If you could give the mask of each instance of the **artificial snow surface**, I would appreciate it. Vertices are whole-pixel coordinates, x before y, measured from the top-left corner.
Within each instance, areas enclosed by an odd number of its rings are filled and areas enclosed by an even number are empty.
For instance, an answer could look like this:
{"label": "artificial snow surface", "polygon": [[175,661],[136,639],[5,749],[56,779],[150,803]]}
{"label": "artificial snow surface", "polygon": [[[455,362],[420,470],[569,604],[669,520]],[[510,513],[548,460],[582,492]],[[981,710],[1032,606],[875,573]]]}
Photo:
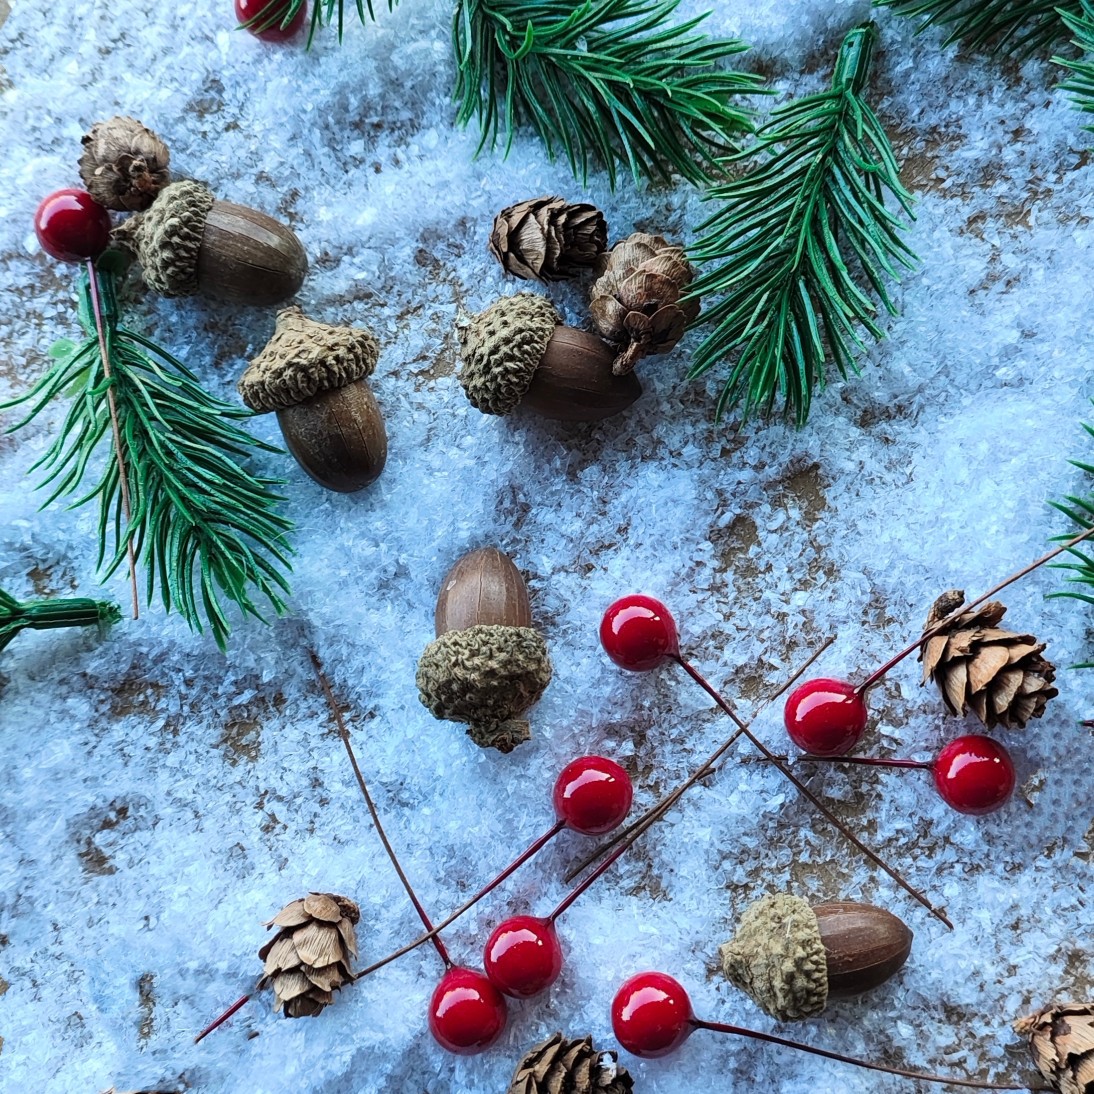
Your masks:
{"label": "artificial snow surface", "polygon": [[[231,4],[19,2],[4,27],[0,235],[3,299],[0,398],[22,392],[43,369],[48,344],[75,331],[71,272],[37,250],[30,219],[41,195],[75,183],[80,136],[96,119],[135,113],[169,142],[174,170],[292,223],[313,261],[299,301],[316,319],[370,324],[385,346],[373,386],[387,418],[391,456],[381,480],[357,497],[323,493],[286,457],[267,457],[264,470],[285,476],[298,549],[292,615],[271,628],[240,622],[227,655],[155,608],[101,641],[87,633],[24,634],[0,656],[0,1090],[92,1094],[106,1087],[279,1094],[503,1092],[522,1051],[557,1028],[611,1047],[610,997],[630,973],[656,967],[684,980],[702,1017],[776,1028],[719,975],[715,955],[744,904],[771,889],[880,903],[902,916],[917,936],[909,964],[889,985],[783,1032],[830,1049],[910,1067],[986,1076],[1031,1075],[1009,1020],[1050,999],[1090,998],[1091,734],[1094,676],[1061,671],[1061,695],[1027,731],[1000,732],[1034,789],[997,815],[977,820],[948,812],[919,773],[828,770],[808,777],[851,824],[950,912],[952,933],[841,841],[784,780],[743,746],[560,920],[568,964],[547,998],[513,1005],[502,1042],[479,1058],[451,1058],[432,1043],[423,1015],[441,965],[427,947],[346,990],[316,1021],[274,1017],[267,992],[198,1047],[193,1035],[256,980],[263,919],[312,888],[359,900],[365,963],[415,937],[420,928],[370,824],[304,653],[314,643],[347,705],[360,757],[394,842],[427,907],[442,915],[553,822],[548,795],[556,772],[577,753],[605,752],[631,769],[643,808],[684,776],[730,729],[681,673],[626,676],[608,664],[595,638],[600,612],[617,594],[644,589],[665,599],[681,622],[687,653],[749,713],[830,635],[839,636],[815,671],[860,676],[913,636],[936,593],[956,585],[974,594],[1036,556],[1063,524],[1045,502],[1085,487],[1068,457],[1090,458],[1080,424],[1092,393],[1089,335],[1094,174],[1090,144],[1044,60],[1019,67],[947,51],[885,13],[872,93],[920,203],[911,242],[924,261],[897,294],[904,312],[857,379],[818,396],[808,429],[752,422],[740,433],[711,421],[711,391],[682,380],[690,344],[640,367],[647,394],[626,414],[593,427],[486,418],[469,407],[455,379],[457,317],[515,289],[485,251],[493,213],[518,199],[554,192],[599,203],[617,239],[638,227],[687,240],[702,211],[694,190],[610,193],[601,174],[584,190],[527,135],[504,163],[452,126],[449,2],[408,0],[377,24],[279,49],[233,31]],[[549,640],[557,675],[532,717],[534,741],[508,756],[485,752],[420,706],[413,680],[443,573],[464,550],[495,543],[528,574],[537,624]],[[0,585],[19,595],[95,592],[94,509],[43,511],[24,473],[58,428],[60,403],[33,428],[0,440]],[[676,1056],[648,1063],[624,1056],[640,1094],[912,1091],[917,1085],[747,1041],[699,1032]],[[869,14],[866,0],[722,0],[708,29],[741,35],[756,48],[745,60],[792,94],[822,86],[844,30]],[[224,396],[272,330],[274,312],[158,298],[134,286],[126,313]],[[561,877],[590,844],[568,833],[445,936],[458,959],[477,964],[487,931],[510,910],[546,914],[566,890]],[[907,661],[875,696],[870,748],[924,757],[961,731]],[[1061,667],[1089,655],[1089,629],[1079,604],[1043,600],[1060,576],[1045,569],[1006,593],[1011,625],[1038,632]],[[756,725],[773,748],[785,748],[777,704]],[[580,290],[555,295],[580,323]],[[275,441],[274,420],[252,426]],[[123,574],[108,594],[126,600]]]}

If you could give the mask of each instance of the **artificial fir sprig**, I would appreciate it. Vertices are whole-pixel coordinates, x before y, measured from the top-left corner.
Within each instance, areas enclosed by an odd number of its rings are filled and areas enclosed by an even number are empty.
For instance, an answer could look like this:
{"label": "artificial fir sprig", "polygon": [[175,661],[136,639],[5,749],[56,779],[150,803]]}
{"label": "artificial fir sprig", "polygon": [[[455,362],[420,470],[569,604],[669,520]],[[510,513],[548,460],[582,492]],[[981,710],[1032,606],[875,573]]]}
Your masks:
{"label": "artificial fir sprig", "polygon": [[943,27],[947,33],[944,46],[960,41],[971,48],[986,47],[992,52],[1025,58],[1041,49],[1058,45],[1067,39],[1066,25],[1070,18],[1078,15],[1082,0],[874,0],[874,6],[891,8],[896,14],[921,19],[919,31],[931,26]]}
{"label": "artificial fir sprig", "polygon": [[731,362],[717,405],[717,416],[739,405],[746,417],[752,412],[770,413],[781,400],[783,412],[801,426],[807,419],[814,390],[826,383],[826,367],[831,360],[842,377],[858,370],[854,355],[865,346],[864,335],[881,340],[877,303],[893,316],[898,312],[886,284],[915,263],[915,256],[900,236],[906,225],[899,214],[885,207],[886,193],[910,216],[912,198],[899,181],[899,168],[884,128],[862,95],[868,77],[877,28],[868,24],[854,28],[842,43],[830,89],[780,107],[759,131],[759,147],[733,157],[758,156],[760,165],[745,176],[711,187],[704,199],[720,207],[698,228],[700,238],[689,254],[702,270],[688,294],[709,301],[697,323],[713,328],[696,351],[690,377],[699,377],[723,362]]}
{"label": "artificial fir sprig", "polygon": [[54,598],[20,602],[0,588],[0,650],[2,650],[24,629],[44,630],[80,626],[98,626],[102,632],[120,620],[121,612],[116,604],[84,598]]}
{"label": "artificial fir sprig", "polygon": [[737,39],[717,40],[695,32],[706,16],[669,24],[681,0],[589,0],[576,4],[562,0],[458,0],[453,23],[453,44],[457,68],[456,97],[460,126],[476,118],[481,132],[480,150],[504,140],[507,153],[520,123],[532,126],[552,156],[561,148],[574,174],[584,181],[594,161],[606,167],[613,189],[621,167],[637,179],[668,180],[675,173],[698,185],[717,173],[717,159],[733,151],[738,136],[751,131],[751,111],[736,103],[739,96],[763,93],[762,78],[722,67],[725,61],[748,48]]}
{"label": "artificial fir sprig", "polygon": [[[256,450],[277,451],[236,426],[250,412],[211,397],[181,363],[145,337],[122,326],[115,294],[115,274],[108,257],[92,277],[90,262],[79,287],[79,320],[87,336],[80,344],[61,340],[50,349],[53,364],[29,392],[0,406],[0,410],[29,403],[31,412],[8,432],[28,424],[61,394],[73,396],[59,435],[31,469],[47,472],[41,486],[51,487],[46,505],[63,496],[77,495],[72,507],[97,499],[99,507],[99,564],[107,578],[129,557],[142,560],[147,572],[147,600],[153,600],[157,583],[164,608],[177,610],[199,632],[208,626],[222,649],[230,632],[221,599],[232,601],[246,614],[263,618],[252,596],[257,592],[278,614],[284,609],[291,523],[276,511],[275,480],[256,477],[243,469],[242,461]],[[93,458],[113,437],[114,454],[102,460],[95,486],[81,493]]]}
{"label": "artificial fir sprig", "polygon": [[[1081,10],[1071,11],[1060,8],[1060,15],[1073,35],[1073,43],[1083,54],[1077,59],[1054,57],[1054,61],[1068,68],[1072,74],[1060,86],[1071,94],[1072,100],[1079,111],[1094,115],[1094,0],[1080,0]],[[1094,131],[1094,122],[1084,128]]]}

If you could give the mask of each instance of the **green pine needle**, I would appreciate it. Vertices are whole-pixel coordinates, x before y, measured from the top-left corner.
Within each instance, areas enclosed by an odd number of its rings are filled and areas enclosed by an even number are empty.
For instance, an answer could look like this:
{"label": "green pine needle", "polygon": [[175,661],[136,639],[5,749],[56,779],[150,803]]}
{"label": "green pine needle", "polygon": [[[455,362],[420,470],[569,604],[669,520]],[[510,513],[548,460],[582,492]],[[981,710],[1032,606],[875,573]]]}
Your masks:
{"label": "green pine needle", "polygon": [[945,46],[960,41],[972,48],[988,48],[991,52],[1011,55],[1023,59],[1044,48],[1051,48],[1067,39],[1065,22],[1070,14],[1077,14],[1081,0],[1048,0],[874,0],[874,6],[891,8],[899,15],[922,19],[919,30],[938,25],[947,31]]}
{"label": "green pine needle", "polygon": [[455,95],[460,126],[477,120],[481,135],[479,151],[503,141],[507,154],[519,124],[533,127],[553,158],[560,148],[576,177],[585,182],[594,162],[606,167],[613,189],[621,167],[637,180],[667,181],[675,173],[698,185],[717,175],[717,159],[735,151],[736,138],[752,131],[752,111],[736,103],[740,96],[764,93],[762,78],[723,67],[724,62],[748,48],[737,39],[715,40],[695,31],[706,15],[669,25],[679,0],[458,0],[453,25],[453,44],[457,67]]}
{"label": "green pine needle", "polygon": [[[50,494],[45,506],[61,497],[76,495],[72,508],[94,500],[99,506],[99,564],[107,578],[126,562],[130,544],[147,571],[147,599],[151,603],[157,587],[165,609],[175,608],[199,633],[207,625],[222,650],[230,631],[221,598],[235,603],[244,613],[262,619],[251,590],[281,614],[289,589],[283,570],[289,569],[287,539],[292,523],[276,512],[275,480],[253,477],[240,464],[254,450],[275,451],[235,425],[251,413],[208,395],[188,369],[148,339],[120,325],[113,278],[104,261],[97,275],[111,378],[107,378],[96,332],[90,277],[84,272],[79,291],[79,320],[87,336],[81,343],[59,342],[51,351],[54,363],[30,391],[0,408],[29,404],[31,412],[8,432],[28,424],[62,393],[72,399],[58,437],[31,470],[43,469]],[[132,511],[126,520],[107,392],[113,391]],[[102,467],[90,489],[81,490],[97,453]]]}
{"label": "green pine needle", "polygon": [[0,650],[2,650],[24,629],[51,629],[79,626],[97,626],[102,632],[121,620],[121,610],[115,604],[83,598],[60,598],[20,602],[0,588]]}
{"label": "green pine needle", "polygon": [[759,147],[733,158],[759,155],[761,165],[739,178],[710,188],[704,199],[720,206],[697,230],[701,237],[690,252],[701,273],[689,290],[691,296],[718,299],[703,310],[695,325],[713,327],[696,351],[690,377],[699,377],[722,362],[733,360],[716,406],[719,419],[730,408],[742,406],[744,418],[756,411],[769,415],[781,400],[783,413],[801,426],[807,420],[814,390],[824,387],[829,360],[843,377],[857,372],[856,353],[864,347],[864,335],[881,340],[877,301],[891,315],[898,314],[886,283],[914,265],[916,257],[902,240],[903,219],[883,204],[887,192],[910,217],[911,197],[899,181],[899,167],[882,125],[861,94],[867,78],[876,29],[870,23],[851,30],[842,44],[830,90],[780,106],[759,132]]}
{"label": "green pine needle", "polygon": [[[1057,568],[1070,572],[1065,588],[1048,596],[1070,598],[1094,605],[1094,557],[1089,540],[1068,549],[1069,562],[1055,564]],[[1063,542],[1094,526],[1094,464],[1080,461],[1069,461],[1073,465],[1091,477],[1091,490],[1087,494],[1068,496],[1064,502],[1051,502],[1052,506],[1070,519],[1075,527],[1067,534],[1055,537],[1054,542]],[[1094,425],[1084,423],[1083,428],[1090,437],[1094,438]],[[1087,662],[1073,667],[1084,668],[1094,667],[1094,662]]]}
{"label": "green pine needle", "polygon": [[[289,0],[283,9],[273,2],[239,26],[244,29],[263,31],[275,26],[282,28],[288,27],[304,5],[306,0]],[[318,28],[336,23],[339,42],[343,37],[346,0],[316,0],[313,4],[308,36],[309,47]],[[373,0],[355,0],[356,12],[362,24],[376,19]],[[392,11],[399,0],[387,0],[388,11]]]}
{"label": "green pine needle", "polygon": [[[1072,75],[1059,86],[1069,92],[1077,109],[1085,113],[1094,114],[1094,0],[1081,0],[1081,11],[1073,12],[1063,8],[1059,9],[1059,14],[1074,36],[1073,42],[1082,52],[1082,57],[1076,60],[1054,57],[1054,61],[1068,68]],[[1083,128],[1094,131],[1094,123]]]}

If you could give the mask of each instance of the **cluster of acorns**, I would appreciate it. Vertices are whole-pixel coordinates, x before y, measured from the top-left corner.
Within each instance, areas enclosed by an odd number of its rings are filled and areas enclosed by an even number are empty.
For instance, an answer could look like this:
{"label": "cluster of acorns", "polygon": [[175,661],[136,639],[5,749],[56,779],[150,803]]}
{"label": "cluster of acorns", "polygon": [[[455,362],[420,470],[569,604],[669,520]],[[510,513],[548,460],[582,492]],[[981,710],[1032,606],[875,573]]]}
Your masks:
{"label": "cluster of acorns", "polygon": [[613,416],[631,405],[643,392],[633,368],[644,356],[671,351],[699,312],[700,302],[686,292],[694,274],[683,249],[656,235],[636,232],[607,251],[608,228],[602,213],[592,205],[547,196],[519,202],[496,216],[489,249],[508,273],[523,280],[559,281],[592,269],[596,276],[591,288],[590,315],[596,334],[566,326],[555,306],[547,298],[526,292],[502,298],[461,325],[461,384],[471,404],[485,413],[504,416],[521,404],[552,420],[591,421]]}

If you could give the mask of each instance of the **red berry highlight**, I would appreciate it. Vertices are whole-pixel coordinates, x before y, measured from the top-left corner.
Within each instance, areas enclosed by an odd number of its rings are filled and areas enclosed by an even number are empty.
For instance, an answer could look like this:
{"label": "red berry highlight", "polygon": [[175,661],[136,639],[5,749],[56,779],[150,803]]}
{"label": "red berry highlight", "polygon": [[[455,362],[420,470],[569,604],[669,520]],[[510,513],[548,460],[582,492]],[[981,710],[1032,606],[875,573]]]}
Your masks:
{"label": "red berry highlight", "polygon": [[628,774],[620,765],[609,759],[598,756],[586,756],[574,760],[563,769],[555,783],[553,798],[556,815],[571,829],[585,835],[600,835],[615,829],[625,819],[633,800],[633,785]]}
{"label": "red berry highlight", "polygon": [[828,678],[818,678],[806,682],[793,691],[787,700],[784,710],[784,725],[794,744],[807,753],[819,756],[836,756],[846,754],[860,739],[866,727],[868,714],[864,700],[853,685],[845,681]]}
{"label": "red berry highlight", "polygon": [[429,1028],[434,1038],[441,1047],[455,1054],[472,1055],[485,1050],[496,1042],[504,1030],[507,1019],[507,1006],[504,998],[483,973],[466,967],[455,967],[448,970],[433,993],[429,1010]]}
{"label": "red berry highlight", "polygon": [[605,612],[600,627],[600,639],[604,649],[614,663],[626,670],[640,672],[655,669],[668,659],[679,656],[679,643],[677,627],[670,612],[664,604],[652,597],[635,593],[615,601]]}
{"label": "red berry highlight", "polygon": [[110,241],[111,225],[109,213],[85,191],[78,189],[64,189],[52,193],[42,200],[35,213],[34,226],[38,240],[43,250],[52,257],[61,261],[75,263],[96,257],[106,249]]}
{"label": "red berry highlight", "polygon": [[671,976],[657,972],[643,972],[626,981],[618,991],[612,1003],[612,1023],[615,1036],[623,1048],[634,1055],[647,1058],[667,1055],[682,1045],[693,1030],[693,1012],[689,996],[683,986]]}
{"label": "red berry highlight", "polygon": [[968,735],[956,739],[942,749],[933,765],[934,781],[939,794],[954,810],[971,815],[983,815],[999,809],[1009,800],[1016,783],[1014,766],[1009,753],[1003,745],[984,735]]}
{"label": "red berry highlight", "polygon": [[484,966],[491,983],[506,995],[517,998],[529,998],[547,989],[557,980],[563,966],[563,955],[557,931],[551,920],[528,916],[515,916],[505,921],[496,928],[486,943]]}
{"label": "red berry highlight", "polygon": [[[256,19],[255,25],[245,27],[249,32],[261,40],[271,42],[284,42],[295,36],[303,25],[306,15],[306,3],[303,3],[287,25],[281,26],[289,7],[289,0],[234,0],[236,18],[242,26]],[[263,25],[272,19],[272,24],[262,29]]]}

